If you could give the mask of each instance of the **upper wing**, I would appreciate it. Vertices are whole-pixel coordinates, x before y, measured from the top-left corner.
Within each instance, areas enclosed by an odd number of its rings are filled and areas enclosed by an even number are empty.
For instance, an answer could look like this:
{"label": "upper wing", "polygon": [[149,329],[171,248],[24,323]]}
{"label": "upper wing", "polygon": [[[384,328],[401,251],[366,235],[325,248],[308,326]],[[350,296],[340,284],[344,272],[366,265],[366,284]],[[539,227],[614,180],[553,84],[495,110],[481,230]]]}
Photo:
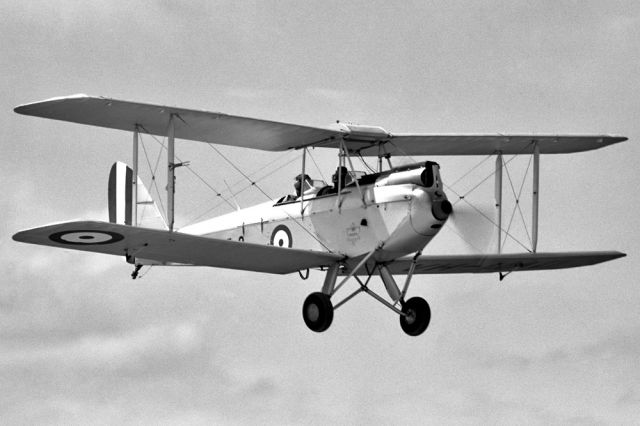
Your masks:
{"label": "upper wing", "polygon": [[180,233],[95,221],[78,221],[50,225],[23,231],[14,235],[13,239],[21,242],[109,254],[134,257],[162,262],[172,262],[191,265],[208,266],[271,273],[284,274],[304,269],[330,265],[344,258],[337,254],[278,247],[226,240],[208,238]]}
{"label": "upper wing", "polygon": [[[627,140],[627,137],[602,135],[454,135],[428,135],[394,134],[384,146],[383,152],[394,155],[490,155],[499,153],[508,154],[532,154],[537,142],[541,154],[555,154],[580,152],[596,149]],[[361,144],[361,155],[379,155],[379,150],[377,146],[366,146]]]}
{"label": "upper wing", "polygon": [[139,126],[142,131],[157,135],[167,136],[169,119],[172,114],[178,117],[174,121],[175,137],[183,139],[273,151],[278,151],[309,146],[338,148],[342,140],[349,150],[368,156],[377,156],[381,154],[404,155],[490,155],[500,151],[504,154],[525,154],[533,152],[534,142],[538,144],[541,154],[567,153],[591,150],[627,140],[626,137],[602,135],[444,135],[392,134],[379,127],[354,125],[341,123],[330,128],[312,127],[229,115],[218,113],[81,95],[73,95],[17,106],[15,112],[22,114],[130,131]]}
{"label": "upper wing", "polygon": [[176,138],[272,151],[278,151],[316,143],[340,135],[340,131],[235,116],[212,112],[195,110],[81,95],[67,96],[18,106],[13,110],[17,113],[84,124],[130,131],[134,131],[137,124],[143,132],[163,136],[167,136],[170,114],[178,115],[174,122],[174,134]]}
{"label": "upper wing", "polygon": [[[529,253],[519,254],[491,254],[457,255],[426,255],[418,257],[415,274],[473,273],[486,273],[558,269],[592,265],[626,256],[626,254],[615,251],[596,251],[592,252]],[[412,262],[412,257],[399,259],[387,265],[393,274],[407,274]]]}

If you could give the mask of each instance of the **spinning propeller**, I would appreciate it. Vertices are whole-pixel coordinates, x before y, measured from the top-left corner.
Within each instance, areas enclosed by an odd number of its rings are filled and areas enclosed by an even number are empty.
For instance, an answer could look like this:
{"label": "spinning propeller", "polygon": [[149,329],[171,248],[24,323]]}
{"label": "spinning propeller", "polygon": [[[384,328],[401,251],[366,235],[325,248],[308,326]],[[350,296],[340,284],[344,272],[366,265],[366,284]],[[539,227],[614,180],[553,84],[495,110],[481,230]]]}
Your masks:
{"label": "spinning propeller", "polygon": [[[471,249],[475,252],[487,253],[492,251],[495,245],[495,241],[497,230],[495,222],[495,211],[490,206],[484,205],[477,206],[469,204],[463,200],[461,200],[455,204],[444,227],[449,229]],[[452,232],[443,231],[451,236]]]}

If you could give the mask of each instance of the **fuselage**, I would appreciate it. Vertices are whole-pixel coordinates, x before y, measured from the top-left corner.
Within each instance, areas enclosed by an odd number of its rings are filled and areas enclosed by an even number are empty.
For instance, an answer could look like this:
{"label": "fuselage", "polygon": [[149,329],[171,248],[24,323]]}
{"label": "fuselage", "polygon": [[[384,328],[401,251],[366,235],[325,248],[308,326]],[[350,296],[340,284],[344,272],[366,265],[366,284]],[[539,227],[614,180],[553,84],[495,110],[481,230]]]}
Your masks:
{"label": "fuselage", "polygon": [[363,255],[382,245],[382,249],[377,251],[375,261],[384,262],[422,250],[439,231],[451,211],[451,207],[442,189],[438,164],[429,162],[371,175],[366,175],[355,182],[350,182],[338,193],[336,188],[311,189],[302,196],[289,196],[230,213],[183,228],[179,232],[215,238],[339,253],[351,258]]}

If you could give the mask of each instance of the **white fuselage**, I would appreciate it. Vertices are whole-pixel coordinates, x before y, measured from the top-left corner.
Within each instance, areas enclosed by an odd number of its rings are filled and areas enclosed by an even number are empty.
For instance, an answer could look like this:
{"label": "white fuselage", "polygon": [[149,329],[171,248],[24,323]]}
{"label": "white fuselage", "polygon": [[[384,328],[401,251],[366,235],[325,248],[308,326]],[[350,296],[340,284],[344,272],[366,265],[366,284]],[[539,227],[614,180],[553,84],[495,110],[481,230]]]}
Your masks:
{"label": "white fuselage", "polygon": [[435,168],[438,177],[430,189],[419,183],[402,183],[404,179],[391,179],[394,175],[379,178],[374,182],[358,187],[352,184],[342,190],[340,196],[336,193],[320,195],[311,190],[302,197],[279,203],[275,200],[227,214],[180,229],[180,232],[215,238],[339,253],[349,257],[356,257],[370,252],[382,243],[384,247],[376,253],[375,260],[379,262],[389,261],[401,256],[421,250],[437,233],[446,220],[448,215],[439,214],[440,219],[433,213],[434,205],[447,200],[442,190],[439,176]]}

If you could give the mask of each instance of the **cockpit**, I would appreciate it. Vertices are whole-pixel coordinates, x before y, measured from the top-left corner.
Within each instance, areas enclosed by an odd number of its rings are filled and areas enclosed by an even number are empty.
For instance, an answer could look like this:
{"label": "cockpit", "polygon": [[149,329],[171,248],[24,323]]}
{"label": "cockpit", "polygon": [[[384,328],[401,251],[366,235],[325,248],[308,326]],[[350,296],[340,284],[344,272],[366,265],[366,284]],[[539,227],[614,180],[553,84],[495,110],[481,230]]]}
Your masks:
{"label": "cockpit", "polygon": [[437,197],[441,197],[443,188],[439,173],[439,165],[431,160],[397,167],[381,172],[367,174],[361,171],[350,171],[344,166],[338,167],[332,177],[332,185],[328,185],[322,180],[315,180],[306,174],[299,174],[294,179],[295,194],[284,196],[277,201],[276,205],[315,198],[326,197],[338,194],[339,190],[341,194],[349,191],[357,185],[362,186],[372,184],[379,186],[410,184],[418,185],[434,192]]}
{"label": "cockpit", "polygon": [[324,180],[313,179],[307,174],[299,174],[294,179],[294,186],[295,194],[290,194],[278,199],[275,205],[299,201],[302,198],[314,198],[338,193],[338,188],[346,188],[347,186],[354,185],[356,181],[365,175],[365,172],[357,171],[353,172],[349,172],[347,168],[342,166],[337,168],[336,172],[332,176],[332,185],[328,185]]}

